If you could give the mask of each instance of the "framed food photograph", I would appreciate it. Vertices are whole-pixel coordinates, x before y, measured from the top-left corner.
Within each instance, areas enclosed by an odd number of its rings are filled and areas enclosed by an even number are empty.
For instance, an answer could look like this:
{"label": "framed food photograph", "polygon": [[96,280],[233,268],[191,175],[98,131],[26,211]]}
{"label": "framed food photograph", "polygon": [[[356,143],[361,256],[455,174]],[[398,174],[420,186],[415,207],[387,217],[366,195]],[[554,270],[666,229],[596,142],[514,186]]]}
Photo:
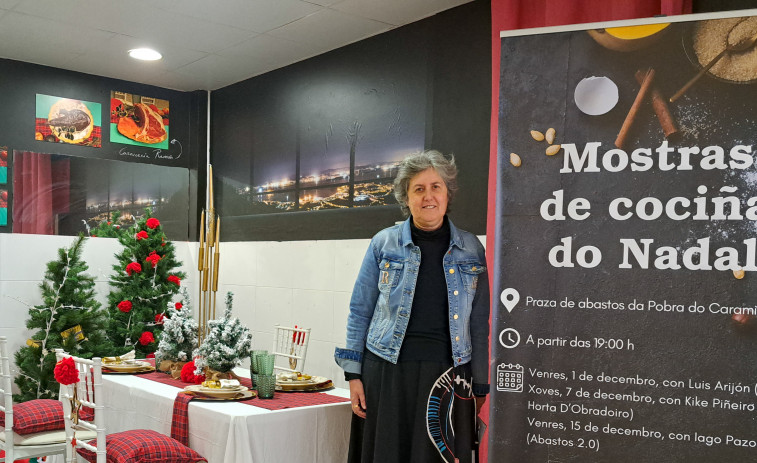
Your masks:
{"label": "framed food photograph", "polygon": [[0,146],[0,185],[7,184],[8,176],[8,150],[6,146]]}
{"label": "framed food photograph", "polygon": [[8,222],[8,189],[0,189],[0,226],[7,226]]}
{"label": "framed food photograph", "polygon": [[95,147],[101,147],[101,104],[82,100],[37,94],[36,99],[35,124],[35,140]]}
{"label": "framed food photograph", "polygon": [[112,90],[110,108],[110,142],[115,143],[151,147],[165,149],[169,148],[169,101],[161,99],[137,95]]}

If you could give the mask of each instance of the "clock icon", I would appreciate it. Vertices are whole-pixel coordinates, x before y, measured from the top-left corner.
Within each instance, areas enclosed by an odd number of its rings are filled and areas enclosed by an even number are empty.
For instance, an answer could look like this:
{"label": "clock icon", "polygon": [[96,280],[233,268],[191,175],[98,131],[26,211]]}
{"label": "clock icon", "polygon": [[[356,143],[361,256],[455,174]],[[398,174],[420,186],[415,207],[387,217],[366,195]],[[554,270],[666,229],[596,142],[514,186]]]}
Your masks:
{"label": "clock icon", "polygon": [[506,328],[500,333],[499,338],[500,344],[505,348],[510,349],[515,347],[519,344],[521,339],[518,331],[512,328]]}

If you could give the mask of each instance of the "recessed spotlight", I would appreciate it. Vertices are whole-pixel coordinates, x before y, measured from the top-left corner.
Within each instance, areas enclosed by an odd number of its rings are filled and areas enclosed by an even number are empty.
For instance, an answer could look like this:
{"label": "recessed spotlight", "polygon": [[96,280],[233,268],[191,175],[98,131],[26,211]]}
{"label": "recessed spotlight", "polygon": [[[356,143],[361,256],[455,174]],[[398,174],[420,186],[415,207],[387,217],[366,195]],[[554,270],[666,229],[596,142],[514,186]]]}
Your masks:
{"label": "recessed spotlight", "polygon": [[136,48],[128,51],[130,57],[140,60],[151,61],[160,60],[163,56],[158,52],[149,48]]}

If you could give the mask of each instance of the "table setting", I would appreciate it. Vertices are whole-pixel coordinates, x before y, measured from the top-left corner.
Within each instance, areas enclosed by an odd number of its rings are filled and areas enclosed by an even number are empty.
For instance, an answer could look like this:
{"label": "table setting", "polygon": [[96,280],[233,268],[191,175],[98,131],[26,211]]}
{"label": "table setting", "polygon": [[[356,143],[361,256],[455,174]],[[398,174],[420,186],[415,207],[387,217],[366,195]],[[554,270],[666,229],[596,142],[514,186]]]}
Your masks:
{"label": "table setting", "polygon": [[105,357],[102,360],[103,367],[102,372],[105,374],[135,374],[146,373],[155,371],[155,367],[152,363],[142,360],[135,360],[135,351],[133,350],[128,353],[121,356]]}

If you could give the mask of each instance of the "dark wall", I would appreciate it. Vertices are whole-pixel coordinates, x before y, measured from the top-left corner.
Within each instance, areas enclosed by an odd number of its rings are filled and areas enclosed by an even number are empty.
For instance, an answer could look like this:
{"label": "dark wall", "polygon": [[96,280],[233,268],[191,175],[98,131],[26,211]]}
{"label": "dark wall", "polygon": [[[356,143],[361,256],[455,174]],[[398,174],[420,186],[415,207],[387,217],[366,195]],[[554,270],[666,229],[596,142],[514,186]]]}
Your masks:
{"label": "dark wall", "polygon": [[[491,84],[490,1],[476,1],[426,19],[213,92],[211,106],[211,160],[216,188],[216,207],[224,222],[222,240],[297,240],[367,238],[402,217],[398,206],[390,205],[309,211],[298,210],[276,213],[256,213],[240,201],[235,191],[260,184],[260,168],[280,149],[284,164],[300,165],[299,153],[307,151],[303,145],[318,125],[319,110],[330,104],[335,94],[350,95],[340,101],[344,114],[335,121],[347,125],[353,119],[368,118],[384,109],[368,107],[363,94],[401,92],[411,88],[418,91],[406,98],[418,98],[418,104],[402,110],[402,123],[421,131],[418,149],[435,149],[455,155],[458,162],[460,190],[450,215],[459,227],[478,234],[485,234],[486,222]],[[276,148],[261,146],[263,138],[272,138],[271,133],[280,133]],[[342,132],[322,134],[331,143],[344,143]]]}
{"label": "dark wall", "polygon": [[757,4],[754,0],[692,0],[692,13],[700,13],[722,11],[747,9],[756,8]]}
{"label": "dark wall", "polygon": [[[16,61],[0,59],[0,100],[4,106],[0,116],[0,146],[8,146],[10,161],[14,150],[78,157],[76,165],[85,165],[87,160],[106,160],[174,167],[188,168],[189,183],[186,194],[189,210],[188,215],[190,223],[177,227],[178,233],[175,238],[196,238],[194,230],[197,218],[198,177],[204,178],[205,162],[206,92],[184,92]],[[109,132],[110,92],[113,90],[168,100],[170,105],[170,140],[176,140],[157,156],[154,148],[110,143]],[[35,129],[34,124],[36,93],[93,102],[101,104],[102,146],[98,148],[35,140]],[[10,191],[9,207],[12,203],[12,163],[7,187]],[[71,199],[82,197],[82,191],[71,191]],[[9,227],[0,227],[0,232],[11,232]],[[134,154],[147,156],[142,159]],[[75,182],[71,186],[81,185]]]}
{"label": "dark wall", "polygon": [[[160,165],[182,167],[197,166],[197,148],[192,139],[197,128],[193,126],[199,108],[192,92],[183,92],[157,87],[16,61],[0,59],[0,93],[3,103],[3,110],[0,114],[1,144],[8,145],[11,149],[133,162],[146,162]],[[108,134],[110,115],[110,93],[113,90],[168,100],[170,104],[170,140],[176,139],[179,143],[169,144],[169,148],[161,153],[181,157],[177,159],[156,158],[152,148],[110,143]],[[36,93],[100,103],[103,137],[101,148],[96,148],[35,140],[34,122]],[[125,146],[131,153],[146,154],[149,158],[143,159],[118,153]]]}

